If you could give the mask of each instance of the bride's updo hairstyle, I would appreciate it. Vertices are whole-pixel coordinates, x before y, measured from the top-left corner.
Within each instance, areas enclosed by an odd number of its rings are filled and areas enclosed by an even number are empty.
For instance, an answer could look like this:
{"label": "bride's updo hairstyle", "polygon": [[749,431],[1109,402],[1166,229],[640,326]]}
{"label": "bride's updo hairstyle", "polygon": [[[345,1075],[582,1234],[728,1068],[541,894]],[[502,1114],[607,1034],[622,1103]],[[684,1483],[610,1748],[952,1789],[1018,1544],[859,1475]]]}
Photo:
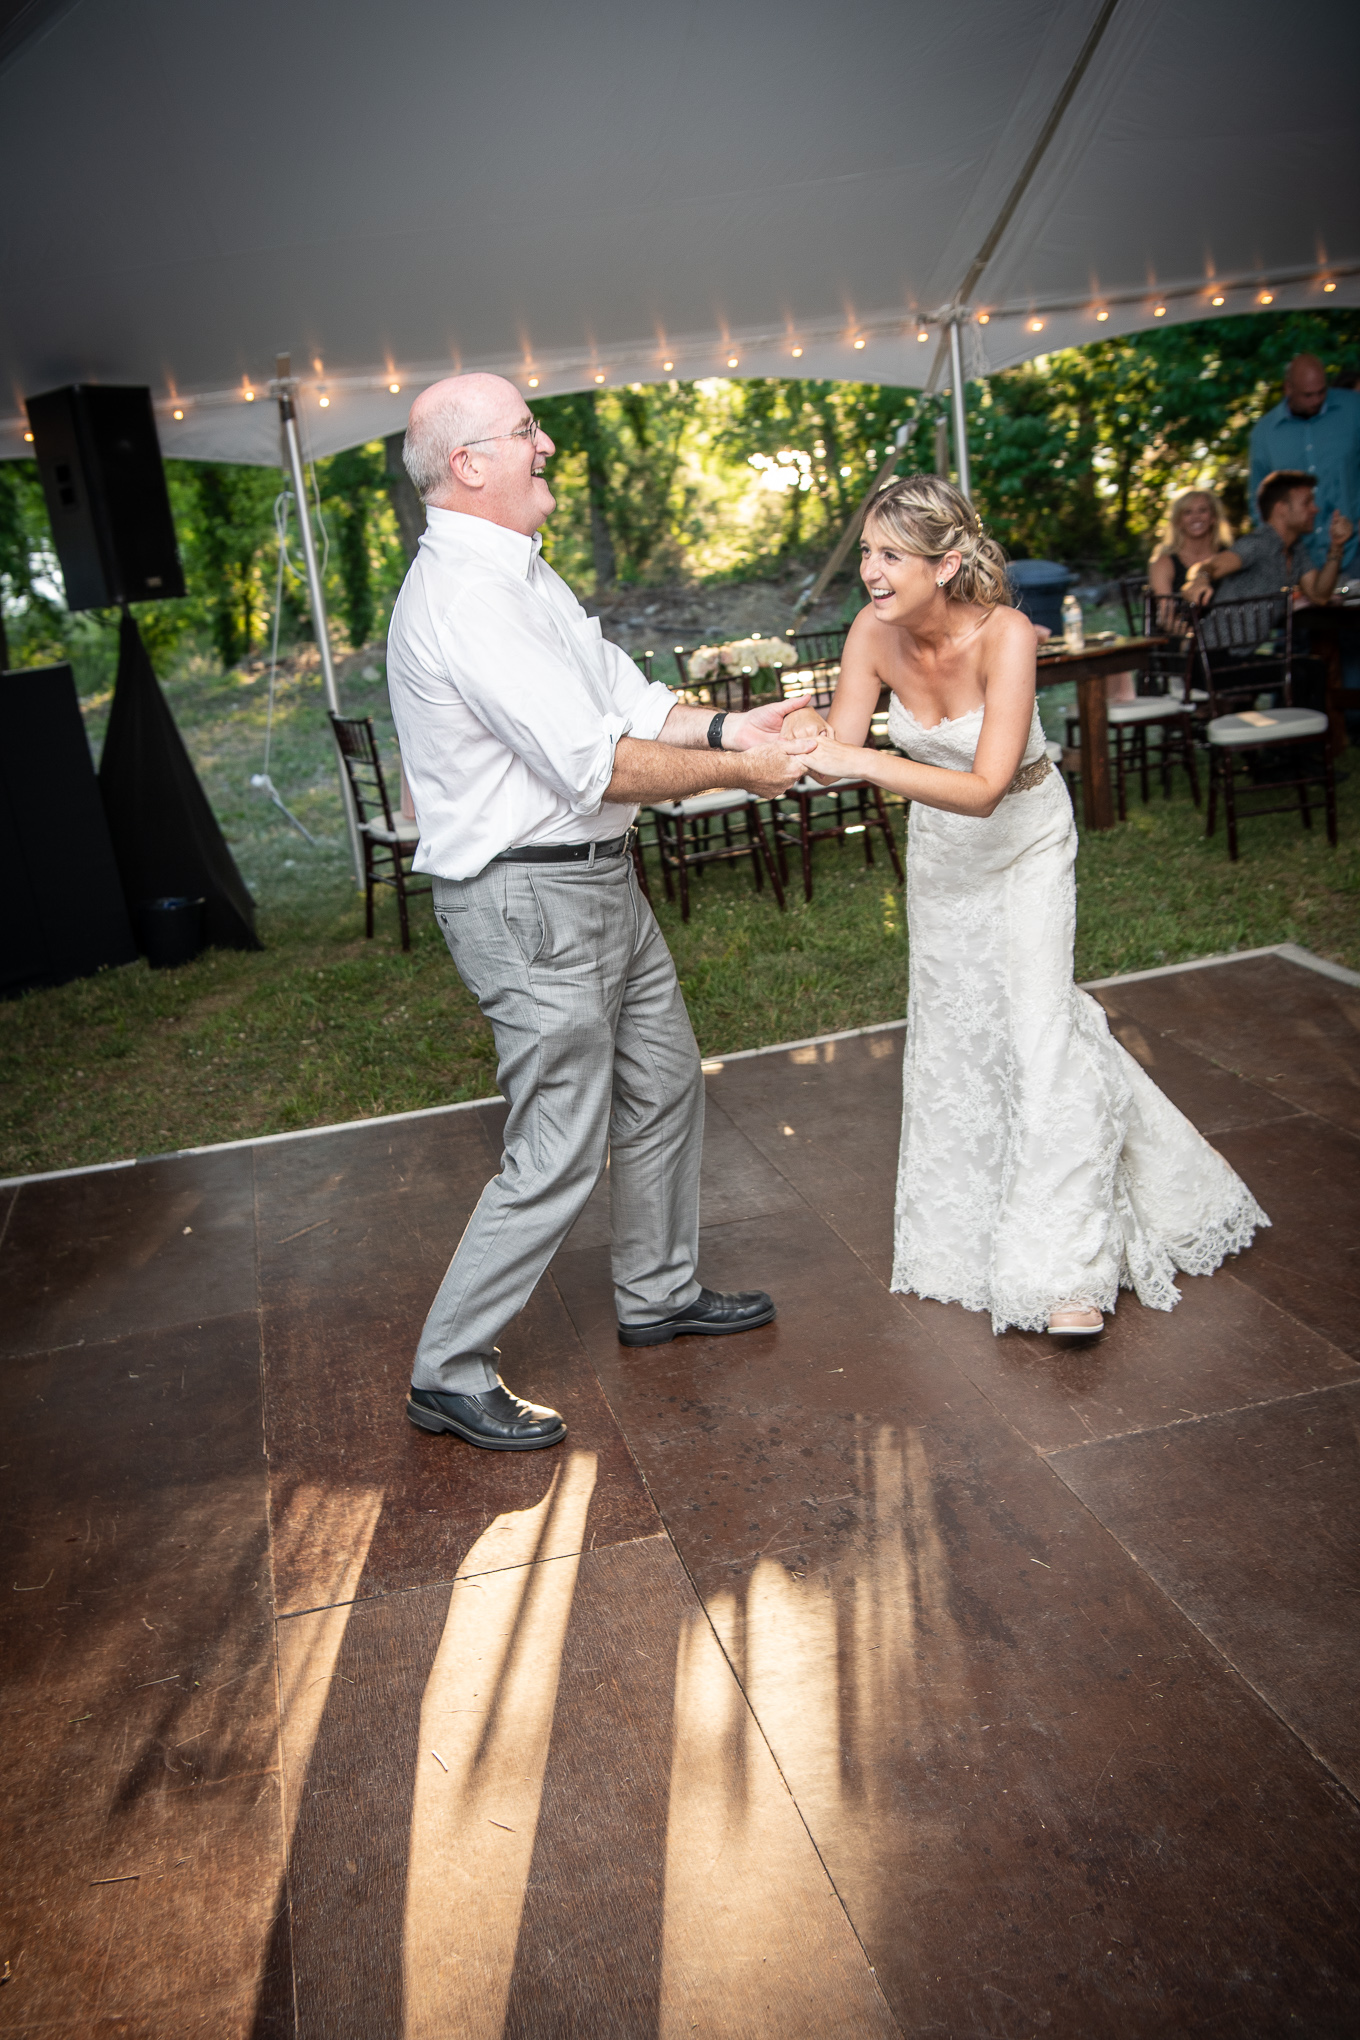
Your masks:
{"label": "bride's updo hairstyle", "polygon": [[961,566],[944,587],[948,599],[985,607],[1012,606],[1004,553],[988,533],[965,495],[936,475],[918,474],[891,482],[872,502],[864,522],[873,522],[898,550],[935,562],[953,550],[962,554]]}

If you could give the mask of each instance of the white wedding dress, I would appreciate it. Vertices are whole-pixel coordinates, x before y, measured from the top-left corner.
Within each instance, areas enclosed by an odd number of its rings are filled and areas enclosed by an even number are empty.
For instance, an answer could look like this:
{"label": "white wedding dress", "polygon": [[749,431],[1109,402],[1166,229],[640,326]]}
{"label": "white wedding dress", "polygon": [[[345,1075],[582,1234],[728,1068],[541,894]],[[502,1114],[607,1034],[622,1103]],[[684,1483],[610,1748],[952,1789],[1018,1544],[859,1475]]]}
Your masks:
{"label": "white wedding dress", "polygon": [[[910,808],[907,889],[910,982],[904,1070],[904,1110],[897,1190],[893,1289],[991,1312],[993,1328],[1044,1329],[1051,1312],[1065,1308],[1113,1309],[1119,1286],[1132,1288],[1144,1305],[1170,1310],[1179,1299],[1175,1273],[1208,1274],[1270,1222],[1245,1185],[1109,1033],[1105,1012],[1073,980],[1076,832],[1069,795],[1060,772],[1042,769],[1044,740],[1037,710],[1015,787],[988,819],[956,816],[914,802]],[[982,725],[982,708],[925,730],[894,697],[887,726],[892,741],[919,763],[970,770]]]}

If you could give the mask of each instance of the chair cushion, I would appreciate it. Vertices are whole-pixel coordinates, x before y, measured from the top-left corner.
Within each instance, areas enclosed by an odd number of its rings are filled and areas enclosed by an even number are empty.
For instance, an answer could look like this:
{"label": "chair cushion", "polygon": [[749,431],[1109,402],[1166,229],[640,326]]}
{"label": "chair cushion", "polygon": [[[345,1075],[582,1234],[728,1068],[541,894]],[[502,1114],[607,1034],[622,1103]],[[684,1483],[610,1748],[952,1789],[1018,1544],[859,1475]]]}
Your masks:
{"label": "chair cushion", "polygon": [[1126,702],[1110,703],[1107,710],[1108,722],[1112,725],[1127,725],[1176,720],[1190,713],[1185,703],[1170,697],[1145,697]]}
{"label": "chair cushion", "polygon": [[744,808],[753,797],[741,790],[718,789],[671,802],[655,802],[647,804],[650,811],[669,818],[682,818],[706,815]]}
{"label": "chair cushion", "polygon": [[821,782],[809,776],[801,779],[793,784],[787,791],[786,796],[802,794],[814,795],[825,794],[856,788],[870,783],[853,777],[842,778],[826,783]]}
{"label": "chair cushion", "polygon": [[1206,733],[1209,743],[1236,747],[1279,742],[1323,735],[1328,729],[1328,716],[1323,712],[1297,707],[1279,707],[1266,712],[1250,712],[1220,716],[1208,722]]}

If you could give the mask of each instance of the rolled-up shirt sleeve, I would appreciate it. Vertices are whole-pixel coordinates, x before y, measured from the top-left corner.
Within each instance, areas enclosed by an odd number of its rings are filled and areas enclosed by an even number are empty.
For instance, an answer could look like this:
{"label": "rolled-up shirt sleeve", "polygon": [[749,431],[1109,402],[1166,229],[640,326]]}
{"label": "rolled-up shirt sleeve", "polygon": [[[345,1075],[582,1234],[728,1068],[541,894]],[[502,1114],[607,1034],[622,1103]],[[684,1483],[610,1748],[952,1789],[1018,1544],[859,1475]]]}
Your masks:
{"label": "rolled-up shirt sleeve", "polygon": [[628,713],[630,720],[629,734],[641,739],[657,739],[677,699],[675,693],[661,682],[648,682],[634,660],[617,645],[605,639],[602,646],[611,693],[617,706]]}
{"label": "rolled-up shirt sleeve", "polygon": [[467,592],[459,609],[456,640],[448,646],[449,663],[464,701],[487,729],[579,814],[588,817],[599,810],[613,774],[615,748],[620,737],[635,732],[634,707],[654,720],[656,709],[646,698],[651,691],[636,668],[641,700],[600,705],[569,652],[525,596],[511,584],[490,580]]}

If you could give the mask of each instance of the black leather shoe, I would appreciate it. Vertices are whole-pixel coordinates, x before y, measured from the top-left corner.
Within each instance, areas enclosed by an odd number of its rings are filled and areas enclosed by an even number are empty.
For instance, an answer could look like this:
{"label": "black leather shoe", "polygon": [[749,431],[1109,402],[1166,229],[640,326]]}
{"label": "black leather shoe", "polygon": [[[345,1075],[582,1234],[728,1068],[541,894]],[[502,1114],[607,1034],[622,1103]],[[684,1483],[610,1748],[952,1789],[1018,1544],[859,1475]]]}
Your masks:
{"label": "black leather shoe", "polygon": [[555,1410],[530,1404],[511,1392],[498,1380],[494,1386],[473,1395],[410,1388],[406,1415],[416,1426],[434,1433],[451,1432],[477,1447],[506,1451],[527,1451],[555,1445],[566,1437],[566,1423]]}
{"label": "black leather shoe", "polygon": [[694,1335],[723,1336],[743,1332],[769,1323],[777,1315],[772,1299],[765,1292],[717,1293],[702,1287],[698,1296],[689,1306],[654,1323],[638,1325],[618,1325],[618,1340],[626,1346],[637,1347],[666,1343],[679,1336]]}

